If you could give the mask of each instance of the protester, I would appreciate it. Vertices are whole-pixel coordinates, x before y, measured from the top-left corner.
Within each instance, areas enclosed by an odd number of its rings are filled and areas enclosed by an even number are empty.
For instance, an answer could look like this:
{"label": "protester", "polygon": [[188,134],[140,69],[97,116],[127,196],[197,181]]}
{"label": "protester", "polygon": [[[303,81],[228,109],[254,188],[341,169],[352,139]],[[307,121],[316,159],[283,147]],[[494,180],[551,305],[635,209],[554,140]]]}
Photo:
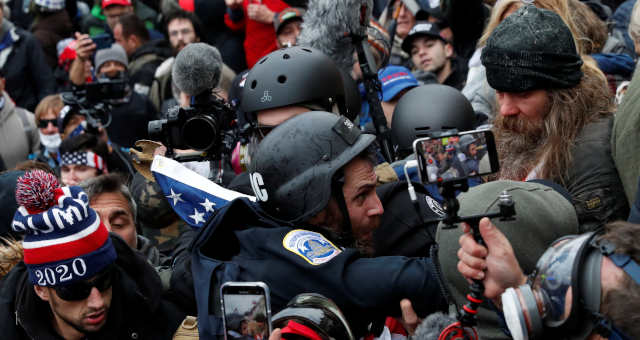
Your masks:
{"label": "protester", "polygon": [[[489,84],[496,90],[499,108],[499,114],[494,122],[494,129],[499,157],[502,165],[498,178],[516,180],[543,179],[551,180],[565,187],[571,193],[583,230],[592,230],[616,219],[626,218],[629,209],[622,195],[623,191],[621,182],[611,156],[610,145],[610,134],[612,122],[612,100],[606,81],[598,70],[583,62],[575,47],[571,33],[560,17],[553,12],[528,5],[522,7],[502,21],[490,36],[482,52],[482,60]],[[558,31],[550,32],[546,27],[554,27]],[[532,62],[529,54],[539,56]]]}
{"label": "protester", "polygon": [[60,173],[62,184],[69,186],[77,185],[81,182],[107,172],[107,157],[108,151],[106,143],[93,134],[84,133],[71,137],[67,138],[60,144]]}
{"label": "protester", "polygon": [[[461,236],[458,269],[467,279],[479,279],[484,283],[486,297],[491,299],[517,322],[525,318],[533,320],[523,327],[507,321],[511,334],[542,335],[557,338],[571,333],[572,338],[590,339],[595,336],[601,338],[634,339],[640,337],[640,329],[636,321],[638,317],[636,296],[640,293],[640,278],[637,271],[630,269],[639,267],[638,246],[633,240],[640,235],[640,226],[623,222],[610,223],[601,231],[566,237],[554,241],[537,262],[534,279],[529,280],[523,273],[510,242],[488,219],[480,221],[480,232],[486,243],[486,247],[477,244],[468,232]],[[535,299],[540,305],[531,306],[521,302],[532,296],[531,290],[538,294],[546,294],[545,301]],[[552,305],[562,306],[562,310],[551,313]],[[507,306],[516,308],[507,311]]]}
{"label": "protester", "polygon": [[28,157],[47,164],[54,169],[58,167],[57,153],[62,139],[58,125],[58,118],[64,106],[61,96],[58,94],[46,96],[37,106],[35,112],[35,122],[39,129],[40,145],[37,151]]}
{"label": "protester", "polygon": [[7,79],[4,75],[4,72],[0,70],[0,109],[0,156],[6,168],[10,169],[20,162],[26,160],[29,154],[36,152],[39,148],[40,140],[33,113],[30,112],[23,108],[17,106],[10,96],[5,90]]}
{"label": "protester", "polygon": [[40,43],[46,56],[47,64],[53,69],[57,64],[57,55],[56,44],[61,40],[72,36],[72,22],[66,9],[64,0],[56,0],[52,1],[44,0],[36,0],[34,8],[34,21],[31,30],[34,36]]}
{"label": "protester", "polygon": [[276,35],[277,48],[291,47],[297,44],[297,38],[300,33],[303,20],[303,16],[305,12],[304,8],[290,7],[279,12],[274,19],[274,27]]}
{"label": "protester", "polygon": [[[25,337],[81,339],[87,337],[112,338],[146,338],[169,339],[184,316],[175,306],[162,298],[159,279],[152,268],[117,236],[111,236],[95,211],[89,207],[87,196],[79,187],[59,188],[56,177],[37,171],[24,174],[18,182],[17,199],[21,207],[16,214],[12,225],[15,230],[25,234],[24,247],[24,262],[19,263],[2,281],[0,315],[0,330],[7,339],[17,339]],[[59,219],[66,209],[75,211],[79,214],[73,219]],[[51,225],[53,232],[45,234],[36,231]],[[74,251],[63,251],[68,248],[71,237]],[[43,240],[50,244],[47,248],[41,246]]]}
{"label": "protester", "polygon": [[134,91],[144,96],[148,96],[154,77],[155,71],[158,67],[169,55],[168,49],[164,46],[165,42],[162,40],[151,40],[150,35],[143,21],[133,14],[127,14],[118,18],[118,20],[113,29],[114,37],[115,41],[123,47],[126,52],[129,59],[127,67],[129,71],[130,82]]}
{"label": "protester", "polygon": [[438,83],[451,86],[460,90],[463,88],[467,74],[467,68],[466,63],[455,56],[452,45],[441,36],[439,27],[435,24],[426,22],[419,21],[411,30],[402,43],[402,49],[410,55],[414,68],[414,75],[423,84],[433,82],[434,75]]}

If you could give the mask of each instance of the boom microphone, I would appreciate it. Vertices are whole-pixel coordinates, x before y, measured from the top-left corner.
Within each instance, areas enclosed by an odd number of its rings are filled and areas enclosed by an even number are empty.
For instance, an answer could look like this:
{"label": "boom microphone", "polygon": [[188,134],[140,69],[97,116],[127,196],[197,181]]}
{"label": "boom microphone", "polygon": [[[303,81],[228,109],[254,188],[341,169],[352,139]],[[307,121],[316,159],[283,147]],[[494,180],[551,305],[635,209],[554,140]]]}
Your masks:
{"label": "boom microphone", "polygon": [[218,49],[205,43],[192,43],[183,48],[176,57],[172,71],[172,78],[179,90],[191,96],[195,96],[218,86],[221,77],[222,59]]}
{"label": "boom microphone", "polygon": [[337,66],[345,73],[350,75],[354,62],[353,56],[354,46],[351,36],[355,35],[364,37],[368,34],[366,30],[370,19],[373,5],[371,0],[309,0],[308,8],[303,17],[302,29],[298,39],[299,45],[318,49],[333,59]]}

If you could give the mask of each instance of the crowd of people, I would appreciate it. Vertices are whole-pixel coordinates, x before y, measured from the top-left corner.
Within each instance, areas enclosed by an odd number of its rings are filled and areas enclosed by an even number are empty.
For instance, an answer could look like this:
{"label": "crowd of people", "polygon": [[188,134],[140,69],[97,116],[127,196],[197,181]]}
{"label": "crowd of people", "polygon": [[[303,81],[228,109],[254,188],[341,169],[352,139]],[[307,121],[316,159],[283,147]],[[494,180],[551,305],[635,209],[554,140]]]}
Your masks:
{"label": "crowd of people", "polygon": [[[350,339],[450,339],[455,332],[467,339],[640,339],[640,189],[639,76],[634,77],[640,46],[640,5],[634,0],[214,0],[2,0],[0,6],[0,334],[7,339]],[[223,298],[222,287],[228,282],[258,282],[268,289],[269,298],[237,306]],[[366,26],[361,34],[349,30],[355,13]]]}

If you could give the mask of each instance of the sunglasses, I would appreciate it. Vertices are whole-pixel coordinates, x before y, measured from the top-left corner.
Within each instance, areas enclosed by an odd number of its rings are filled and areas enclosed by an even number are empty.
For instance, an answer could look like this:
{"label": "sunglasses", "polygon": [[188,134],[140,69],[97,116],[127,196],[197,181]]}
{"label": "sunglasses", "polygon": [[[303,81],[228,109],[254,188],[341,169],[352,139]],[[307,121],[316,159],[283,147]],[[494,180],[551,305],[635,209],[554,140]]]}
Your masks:
{"label": "sunglasses", "polygon": [[68,301],[78,301],[86,299],[90,294],[93,287],[97,288],[101,292],[102,292],[108,289],[112,286],[114,273],[113,268],[110,267],[90,280],[77,282],[67,285],[53,287],[57,294],[62,299]]}
{"label": "sunglasses", "polygon": [[54,127],[57,127],[57,119],[40,119],[38,125],[39,128],[47,128],[50,122]]}

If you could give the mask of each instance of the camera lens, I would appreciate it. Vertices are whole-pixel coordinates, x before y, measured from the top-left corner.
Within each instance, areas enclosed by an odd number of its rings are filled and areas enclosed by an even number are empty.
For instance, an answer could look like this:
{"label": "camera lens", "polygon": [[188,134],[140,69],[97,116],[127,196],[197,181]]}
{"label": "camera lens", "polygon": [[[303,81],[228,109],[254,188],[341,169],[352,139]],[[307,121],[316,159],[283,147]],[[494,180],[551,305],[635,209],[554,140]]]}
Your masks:
{"label": "camera lens", "polygon": [[208,115],[197,115],[187,120],[183,126],[182,131],[182,136],[186,145],[195,150],[206,150],[212,148],[217,140],[219,133],[217,123],[213,117]]}

